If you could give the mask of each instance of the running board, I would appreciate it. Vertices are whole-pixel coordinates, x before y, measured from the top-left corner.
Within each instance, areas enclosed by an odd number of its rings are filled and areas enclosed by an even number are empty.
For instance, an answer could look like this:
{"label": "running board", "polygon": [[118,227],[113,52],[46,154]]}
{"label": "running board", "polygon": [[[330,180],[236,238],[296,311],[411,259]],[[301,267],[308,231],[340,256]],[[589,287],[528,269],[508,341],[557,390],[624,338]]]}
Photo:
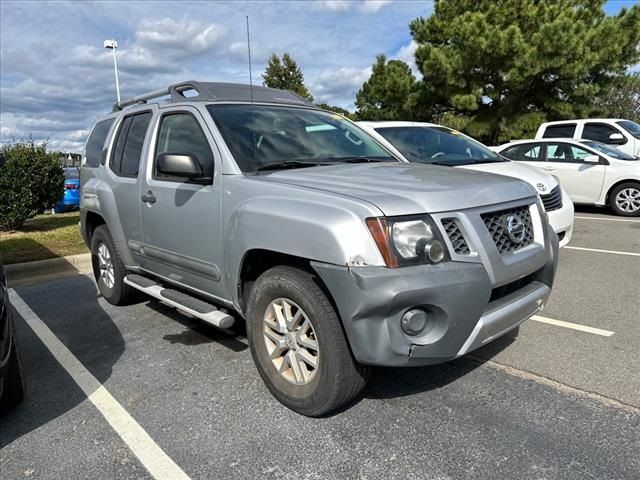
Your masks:
{"label": "running board", "polygon": [[226,329],[231,327],[235,320],[231,315],[219,310],[213,305],[181,291],[174,289],[165,288],[149,278],[135,274],[129,274],[124,279],[124,283],[157,299],[169,305],[185,312],[207,323],[216,327]]}

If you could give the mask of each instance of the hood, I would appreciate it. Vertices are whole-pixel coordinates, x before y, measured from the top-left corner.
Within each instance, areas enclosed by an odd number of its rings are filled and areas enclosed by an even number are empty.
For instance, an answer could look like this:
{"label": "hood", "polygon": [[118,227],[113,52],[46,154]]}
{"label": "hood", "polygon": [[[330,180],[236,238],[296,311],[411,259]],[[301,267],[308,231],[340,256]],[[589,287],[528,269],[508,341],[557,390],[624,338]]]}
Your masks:
{"label": "hood", "polygon": [[501,162],[462,166],[458,168],[504,175],[520,179],[532,185],[537,192],[542,195],[550,193],[552,189],[558,185],[558,181],[551,175],[535,167],[508,160],[507,162]]}
{"label": "hood", "polygon": [[357,198],[368,202],[376,206],[387,216],[442,212],[465,209],[511,201],[535,195],[535,191],[528,184],[513,178],[440,166],[403,163],[344,164],[313,167],[283,171],[251,177],[256,180],[281,183],[311,188]]}

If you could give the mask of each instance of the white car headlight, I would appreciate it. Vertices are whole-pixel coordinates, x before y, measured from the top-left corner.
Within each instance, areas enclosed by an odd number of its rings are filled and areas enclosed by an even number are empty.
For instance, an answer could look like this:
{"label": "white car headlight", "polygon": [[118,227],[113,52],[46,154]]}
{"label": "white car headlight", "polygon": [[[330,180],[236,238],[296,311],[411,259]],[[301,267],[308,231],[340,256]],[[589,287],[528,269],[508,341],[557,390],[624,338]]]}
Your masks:
{"label": "white car headlight", "polygon": [[407,260],[417,258],[422,252],[426,243],[433,240],[434,236],[431,227],[421,220],[396,222],[392,226],[392,238],[394,246],[401,257]]}

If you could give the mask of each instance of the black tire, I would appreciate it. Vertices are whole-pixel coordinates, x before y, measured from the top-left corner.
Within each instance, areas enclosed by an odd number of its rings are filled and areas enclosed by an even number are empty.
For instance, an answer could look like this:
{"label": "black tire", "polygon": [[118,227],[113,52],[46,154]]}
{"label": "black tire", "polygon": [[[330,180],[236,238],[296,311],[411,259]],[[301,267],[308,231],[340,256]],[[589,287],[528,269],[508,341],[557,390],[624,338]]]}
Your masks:
{"label": "black tire", "polygon": [[7,411],[15,407],[23,401],[25,394],[25,388],[20,359],[16,344],[14,334],[9,360],[3,381],[2,396],[0,399],[0,411]]}
{"label": "black tire", "polygon": [[618,205],[616,200],[619,194],[624,190],[634,190],[640,193],[640,183],[634,182],[626,182],[615,187],[611,192],[609,196],[609,205],[610,207],[616,215],[630,217],[635,217],[640,216],[640,208],[635,209],[635,211],[626,211],[621,209]]}
{"label": "black tire", "polygon": [[[126,269],[116,250],[112,237],[106,225],[100,225],[94,230],[91,241],[91,249],[93,273],[99,290],[103,297],[110,303],[114,305],[124,305],[132,302],[135,297],[135,289],[124,283],[124,278],[126,275]],[[98,256],[98,251],[101,245],[105,246],[109,253],[113,270],[113,285],[110,286],[105,283],[105,279],[101,275],[100,262]]]}
{"label": "black tire", "polygon": [[[352,355],[339,318],[331,302],[310,273],[291,267],[279,266],[268,270],[257,279],[250,292],[247,308],[247,336],[254,361],[260,374],[271,393],[284,405],[300,414],[312,417],[322,416],[342,407],[354,399],[366,385],[369,374],[369,369],[357,363]],[[318,365],[316,373],[310,382],[304,385],[295,385],[278,372],[269,356],[264,338],[264,315],[271,302],[280,298],[285,298],[294,302],[305,312],[313,328],[318,346]]]}

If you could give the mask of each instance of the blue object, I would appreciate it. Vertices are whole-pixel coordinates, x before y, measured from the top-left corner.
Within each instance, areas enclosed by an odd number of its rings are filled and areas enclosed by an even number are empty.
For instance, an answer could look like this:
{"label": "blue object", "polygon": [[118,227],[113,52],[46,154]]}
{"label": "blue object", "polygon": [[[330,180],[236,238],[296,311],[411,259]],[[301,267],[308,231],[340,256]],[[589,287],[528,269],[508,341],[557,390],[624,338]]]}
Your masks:
{"label": "blue object", "polygon": [[64,169],[65,181],[64,192],[63,196],[54,207],[55,213],[61,213],[65,211],[78,209],[80,201],[79,176],[79,167],[70,167]]}

